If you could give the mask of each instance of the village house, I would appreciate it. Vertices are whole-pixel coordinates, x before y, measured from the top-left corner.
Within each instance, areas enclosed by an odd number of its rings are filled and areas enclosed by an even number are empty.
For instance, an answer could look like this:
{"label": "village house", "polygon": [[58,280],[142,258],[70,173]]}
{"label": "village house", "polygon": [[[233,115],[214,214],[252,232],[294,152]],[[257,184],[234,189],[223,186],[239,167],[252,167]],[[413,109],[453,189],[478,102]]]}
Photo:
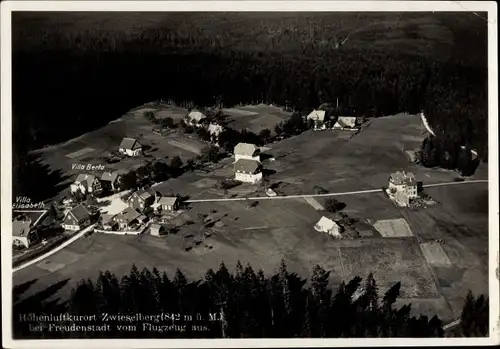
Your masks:
{"label": "village house", "polygon": [[119,147],[119,152],[126,155],[131,156],[137,156],[142,154],[142,146],[136,139],[132,138],[124,138],[121,143]]}
{"label": "village house", "polygon": [[314,228],[315,230],[321,232],[326,233],[337,238],[341,237],[342,228],[333,220],[324,216],[315,224]]}
{"label": "village house", "polygon": [[259,161],[245,159],[241,159],[234,162],[235,179],[244,182],[254,184],[259,183],[262,179],[262,167]]}
{"label": "village house", "polygon": [[154,236],[160,236],[164,234],[166,229],[165,228],[163,225],[154,223],[150,225],[150,234]]}
{"label": "village house", "polygon": [[29,247],[38,241],[38,236],[35,228],[32,223],[31,219],[23,219],[19,220],[15,219],[12,224],[12,241],[13,245],[19,246],[23,246],[27,248]]}
{"label": "village house", "polygon": [[102,187],[100,181],[96,176],[87,174],[79,174],[76,179],[75,182],[70,185],[70,190],[73,195],[78,192],[82,194],[92,194],[99,195],[102,191]]}
{"label": "village house", "polygon": [[205,120],[207,117],[206,115],[198,111],[191,111],[188,115],[185,120],[188,125],[195,126],[200,126],[200,125],[204,119]]}
{"label": "village house", "polygon": [[223,132],[224,128],[221,125],[213,123],[210,123],[208,126],[208,131],[212,138],[216,140],[220,133]]}
{"label": "village house", "polygon": [[413,173],[409,172],[402,171],[398,171],[390,175],[389,182],[389,188],[388,186],[389,195],[395,200],[398,205],[403,206],[409,206],[410,202],[414,199],[418,197],[417,182],[415,177]]}
{"label": "village house", "polygon": [[236,162],[241,159],[251,160],[260,162],[260,148],[253,144],[245,143],[239,143],[235,146],[234,150],[235,162]]}
{"label": "village house", "polygon": [[139,218],[141,215],[140,213],[131,207],[127,207],[122,211],[115,216],[114,219],[117,222],[120,229],[129,229],[133,228],[139,224],[140,224],[140,222]]}
{"label": "village house", "polygon": [[90,212],[83,205],[79,204],[69,211],[66,214],[63,220],[62,227],[66,230],[77,231],[82,229],[90,225]]}
{"label": "village house", "polygon": [[119,189],[118,187],[119,175],[117,172],[104,172],[101,176],[100,180],[102,188],[108,190],[115,191]]}
{"label": "village house", "polygon": [[333,127],[335,129],[351,129],[356,127],[357,123],[357,119],[356,117],[346,116],[339,116],[336,122]]}
{"label": "village house", "polygon": [[102,219],[101,221],[102,227],[106,230],[114,231],[118,230],[119,226],[117,221],[116,220],[116,216],[112,215],[102,215],[101,218]]}
{"label": "village house", "polygon": [[161,197],[158,201],[158,208],[156,208],[160,211],[169,211],[171,212],[177,210],[179,205],[179,201],[177,197]]}
{"label": "village house", "polygon": [[314,128],[317,129],[322,127],[325,122],[325,120],[326,112],[322,110],[314,110],[309,114],[307,115],[306,119],[307,121],[312,120],[314,123]]}
{"label": "village house", "polygon": [[127,202],[130,207],[137,211],[142,212],[155,203],[156,194],[154,190],[150,188],[145,188],[147,189],[142,189],[135,192],[131,195]]}

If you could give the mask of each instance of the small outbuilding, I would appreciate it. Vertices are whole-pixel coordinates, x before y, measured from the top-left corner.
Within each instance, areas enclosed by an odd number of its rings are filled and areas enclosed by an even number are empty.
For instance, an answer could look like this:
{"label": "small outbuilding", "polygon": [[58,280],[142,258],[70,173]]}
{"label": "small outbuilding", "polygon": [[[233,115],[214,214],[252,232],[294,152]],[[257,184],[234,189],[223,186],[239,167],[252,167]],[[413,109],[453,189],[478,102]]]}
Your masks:
{"label": "small outbuilding", "polygon": [[150,234],[154,236],[159,236],[164,235],[166,230],[164,225],[153,223],[150,227]]}
{"label": "small outbuilding", "polygon": [[131,138],[124,138],[121,143],[119,147],[119,152],[126,155],[131,156],[137,156],[142,154],[142,145],[139,143],[137,139]]}

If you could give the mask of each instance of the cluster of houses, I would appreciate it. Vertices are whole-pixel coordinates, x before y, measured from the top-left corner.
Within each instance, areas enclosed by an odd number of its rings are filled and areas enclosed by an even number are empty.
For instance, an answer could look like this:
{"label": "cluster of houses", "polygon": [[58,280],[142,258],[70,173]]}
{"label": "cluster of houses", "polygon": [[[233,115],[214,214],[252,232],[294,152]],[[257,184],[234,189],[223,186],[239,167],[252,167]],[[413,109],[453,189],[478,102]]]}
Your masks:
{"label": "cluster of houses", "polygon": [[317,130],[335,129],[338,130],[349,130],[356,131],[363,122],[363,118],[359,117],[347,116],[341,116],[337,117],[332,127],[331,125],[333,120],[328,117],[326,111],[322,110],[314,110],[306,116],[307,121],[311,120],[314,124],[314,129]]}
{"label": "cluster of houses", "polygon": [[224,127],[215,122],[210,121],[206,115],[199,111],[193,109],[184,119],[184,123],[187,125],[198,128],[204,127],[209,133],[215,142],[221,132],[224,131]]}
{"label": "cluster of houses", "polygon": [[70,186],[70,192],[74,195],[78,193],[83,195],[90,194],[94,196],[98,196],[105,191],[117,191],[119,188],[119,184],[120,176],[118,172],[105,172],[100,175],[88,174],[79,174],[74,182]]}
{"label": "cluster of houses", "polygon": [[47,214],[47,210],[46,212],[41,213],[35,221],[23,214],[15,218],[12,225],[12,241],[13,245],[20,247],[25,247],[27,248],[39,241],[38,232],[37,234],[38,225]]}

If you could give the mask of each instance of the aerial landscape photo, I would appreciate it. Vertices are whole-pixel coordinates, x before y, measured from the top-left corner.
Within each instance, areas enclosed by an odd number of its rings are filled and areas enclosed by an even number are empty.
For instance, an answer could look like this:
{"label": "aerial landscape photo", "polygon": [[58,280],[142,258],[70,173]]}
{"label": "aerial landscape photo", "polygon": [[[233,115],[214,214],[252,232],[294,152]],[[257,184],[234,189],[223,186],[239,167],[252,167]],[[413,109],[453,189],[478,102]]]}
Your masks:
{"label": "aerial landscape photo", "polygon": [[298,338],[395,337],[489,337],[488,198],[488,13],[484,12],[30,12],[12,12],[12,326],[14,339],[118,338]]}

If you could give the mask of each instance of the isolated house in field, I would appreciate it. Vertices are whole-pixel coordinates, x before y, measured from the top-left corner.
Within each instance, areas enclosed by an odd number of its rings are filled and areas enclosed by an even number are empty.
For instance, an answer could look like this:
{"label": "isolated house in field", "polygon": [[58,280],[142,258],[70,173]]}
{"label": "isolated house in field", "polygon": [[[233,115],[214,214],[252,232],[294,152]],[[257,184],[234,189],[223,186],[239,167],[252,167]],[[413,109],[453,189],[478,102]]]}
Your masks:
{"label": "isolated house in field", "polygon": [[118,184],[119,176],[117,172],[104,172],[101,176],[100,180],[102,188],[105,189],[111,190],[113,191],[118,190]]}
{"label": "isolated house in field", "polygon": [[244,182],[254,184],[259,183],[262,179],[262,167],[259,161],[244,159],[239,159],[234,163],[235,179]]}
{"label": "isolated house in field", "polygon": [[37,242],[38,239],[36,231],[32,224],[31,219],[23,219],[21,220],[14,220],[12,224],[12,241],[13,245],[19,246],[23,246],[27,248],[31,246],[32,244]]}
{"label": "isolated house in field", "polygon": [[339,116],[336,122],[333,127],[335,129],[351,129],[356,127],[357,123],[357,119],[356,117],[346,116]]}
{"label": "isolated house in field", "polygon": [[326,115],[326,112],[322,110],[314,110],[309,114],[307,115],[306,119],[307,121],[312,120],[314,123],[314,127],[315,129],[319,128],[324,124]]}
{"label": "isolated house in field", "polygon": [[158,201],[158,210],[170,212],[177,210],[179,205],[179,199],[176,197],[161,197]]}
{"label": "isolated house in field", "polygon": [[130,207],[137,211],[142,212],[151,206],[155,201],[156,193],[150,188],[142,189],[135,192],[131,195],[127,202]]}
{"label": "isolated house in field", "polygon": [[255,161],[260,162],[260,148],[253,144],[245,143],[239,143],[235,146],[234,150],[235,162],[236,162],[241,159],[251,160]]}
{"label": "isolated house in field", "polygon": [[188,125],[195,126],[199,126],[202,122],[204,120],[208,117],[207,116],[199,111],[191,111],[186,118],[186,122]]}
{"label": "isolated house in field", "polygon": [[415,177],[413,173],[409,172],[402,171],[398,171],[390,175],[389,181],[388,194],[401,206],[408,206],[412,200],[418,197],[417,182]]}
{"label": "isolated house in field", "polygon": [[117,222],[120,229],[129,229],[134,227],[140,223],[139,218],[141,215],[140,213],[131,207],[128,207],[116,215],[114,219]]}
{"label": "isolated house in field", "polygon": [[76,206],[71,210],[67,212],[63,220],[62,227],[66,230],[77,231],[82,229],[89,225],[90,225],[90,212],[81,204]]}
{"label": "isolated house in field", "polygon": [[131,156],[138,156],[138,155],[142,154],[142,146],[136,139],[132,138],[124,138],[121,143],[119,147],[119,152],[126,155]]}
{"label": "isolated house in field", "polygon": [[102,191],[102,187],[100,181],[96,176],[87,174],[79,174],[75,182],[70,185],[70,189],[73,194],[79,192],[83,194],[94,194],[99,195]]}
{"label": "isolated house in field", "polygon": [[337,238],[341,238],[341,227],[333,220],[324,216],[315,224],[314,228],[315,230],[326,233]]}
{"label": "isolated house in field", "polygon": [[150,229],[150,234],[154,236],[160,236],[164,234],[166,229],[165,228],[163,225],[159,224],[151,224]]}

